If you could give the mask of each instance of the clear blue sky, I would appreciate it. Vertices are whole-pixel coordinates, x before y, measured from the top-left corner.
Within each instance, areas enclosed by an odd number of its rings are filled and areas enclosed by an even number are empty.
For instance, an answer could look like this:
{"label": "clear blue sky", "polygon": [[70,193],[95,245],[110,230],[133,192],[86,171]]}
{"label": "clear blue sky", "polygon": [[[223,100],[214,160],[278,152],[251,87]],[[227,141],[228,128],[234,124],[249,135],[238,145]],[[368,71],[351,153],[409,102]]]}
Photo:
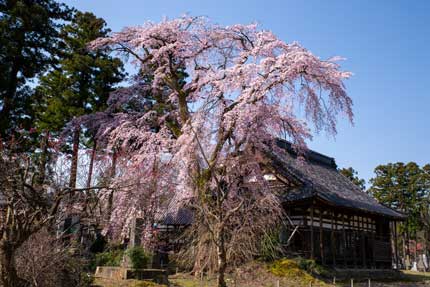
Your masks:
{"label": "clear blue sky", "polygon": [[66,3],[81,10],[90,11],[105,19],[112,30],[117,31],[126,26],[142,24],[146,20],[160,21],[164,15],[171,18],[188,13],[194,16],[206,15],[215,22],[226,25],[237,23],[248,23],[257,21],[263,28],[271,30],[286,42],[297,41],[323,59],[337,54],[348,59],[341,65],[355,74],[347,83],[348,92],[354,101],[355,125],[351,127],[345,119],[340,119],[339,133],[335,139],[322,135],[317,137],[310,144],[311,148],[335,158],[340,167],[353,166],[366,181],[373,176],[373,170],[378,164],[401,161],[414,161],[421,165],[430,162],[430,1],[409,1],[405,0],[381,1],[360,0],[350,1],[338,0],[334,1],[276,0],[215,0],[209,1],[199,0],[116,0],[67,0]]}

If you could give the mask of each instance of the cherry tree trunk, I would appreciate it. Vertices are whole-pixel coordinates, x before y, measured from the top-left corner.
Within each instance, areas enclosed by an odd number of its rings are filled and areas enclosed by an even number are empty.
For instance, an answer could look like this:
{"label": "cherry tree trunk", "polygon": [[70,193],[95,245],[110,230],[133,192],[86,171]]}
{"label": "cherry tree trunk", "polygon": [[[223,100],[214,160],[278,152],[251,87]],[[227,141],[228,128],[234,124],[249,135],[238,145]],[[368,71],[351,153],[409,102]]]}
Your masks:
{"label": "cherry tree trunk", "polygon": [[78,163],[79,142],[80,132],[80,128],[76,128],[73,135],[73,140],[72,159],[71,168],[70,172],[70,176],[69,187],[71,188],[75,188],[76,186],[77,173]]}
{"label": "cherry tree trunk", "polygon": [[218,276],[217,281],[218,287],[225,287],[227,286],[225,280],[225,274],[227,266],[227,262],[225,246],[225,242],[224,237],[222,231],[219,235],[217,250],[218,260]]}
{"label": "cherry tree trunk", "polygon": [[[112,163],[110,175],[110,176],[112,180],[115,176],[116,170],[117,154],[115,149],[113,150],[112,159]],[[111,190],[109,194],[108,200],[107,213],[108,219],[111,216],[113,207],[113,190]]]}
{"label": "cherry tree trunk", "polygon": [[15,267],[14,256],[14,247],[6,242],[0,243],[0,286],[5,287],[20,287],[19,281]]}

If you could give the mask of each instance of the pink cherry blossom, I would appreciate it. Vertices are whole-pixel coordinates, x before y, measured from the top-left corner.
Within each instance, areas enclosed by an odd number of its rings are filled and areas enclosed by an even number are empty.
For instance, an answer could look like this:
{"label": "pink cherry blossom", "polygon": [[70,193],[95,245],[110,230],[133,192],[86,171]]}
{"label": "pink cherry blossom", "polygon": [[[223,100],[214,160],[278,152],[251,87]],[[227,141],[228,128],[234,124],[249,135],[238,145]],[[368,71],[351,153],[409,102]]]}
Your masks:
{"label": "pink cherry blossom", "polygon": [[[151,212],[155,214],[160,205],[151,205],[165,192],[173,196],[175,203],[191,202],[199,196],[195,177],[207,170],[213,171],[208,179],[207,189],[215,188],[218,180],[226,181],[230,189],[224,206],[231,209],[237,204],[237,196],[244,187],[240,177],[254,177],[258,182],[258,193],[266,199],[272,196],[264,183],[261,157],[256,154],[248,157],[246,166],[237,164],[239,154],[245,151],[250,155],[250,149],[261,149],[274,142],[277,137],[287,137],[299,149],[306,149],[306,141],[312,139],[312,133],[322,131],[335,135],[338,115],[343,115],[353,122],[352,101],[345,91],[344,81],[350,77],[351,73],[341,70],[338,57],[322,60],[296,42],[286,43],[267,30],[260,30],[256,24],[224,26],[215,24],[203,17],[183,17],[158,23],[148,22],[141,26],[129,27],[108,37],[99,39],[90,44],[90,49],[100,49],[109,46],[128,58],[138,72],[131,80],[132,84],[113,93],[109,101],[109,108],[104,112],[79,119],[83,125],[87,125],[96,132],[98,139],[111,149],[121,150],[124,159],[122,168],[124,172],[113,183],[118,184],[132,180],[138,188],[123,188],[116,194],[115,201],[116,208],[111,217],[112,222],[123,227],[131,217],[156,206]],[[234,177],[226,176],[224,172],[230,172]]]}

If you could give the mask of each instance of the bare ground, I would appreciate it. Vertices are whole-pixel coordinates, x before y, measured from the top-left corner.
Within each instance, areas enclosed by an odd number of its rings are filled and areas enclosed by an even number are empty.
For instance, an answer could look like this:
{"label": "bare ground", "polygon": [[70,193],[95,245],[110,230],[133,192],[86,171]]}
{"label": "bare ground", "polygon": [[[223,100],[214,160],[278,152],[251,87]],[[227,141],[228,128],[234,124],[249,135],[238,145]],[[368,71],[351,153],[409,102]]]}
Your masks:
{"label": "bare ground", "polygon": [[[252,263],[238,269],[234,275],[231,274],[227,276],[227,282],[229,287],[310,287],[327,287],[334,286],[332,280],[322,280],[309,275],[305,272],[294,270],[289,272],[287,276],[278,276],[273,274],[268,270],[267,266],[261,263]],[[370,283],[372,287],[419,287],[430,286],[430,273],[404,272],[402,278],[395,282],[393,278],[387,278],[378,282],[372,280]],[[180,273],[169,277],[170,286],[175,287],[216,287],[216,282],[215,277],[209,277],[197,278],[189,274]],[[145,281],[131,280],[113,281],[97,279],[94,286],[107,287],[164,287],[167,285],[160,285]],[[353,282],[355,287],[368,287],[368,279],[358,279]],[[351,286],[351,280],[336,283],[336,287],[344,287]]]}

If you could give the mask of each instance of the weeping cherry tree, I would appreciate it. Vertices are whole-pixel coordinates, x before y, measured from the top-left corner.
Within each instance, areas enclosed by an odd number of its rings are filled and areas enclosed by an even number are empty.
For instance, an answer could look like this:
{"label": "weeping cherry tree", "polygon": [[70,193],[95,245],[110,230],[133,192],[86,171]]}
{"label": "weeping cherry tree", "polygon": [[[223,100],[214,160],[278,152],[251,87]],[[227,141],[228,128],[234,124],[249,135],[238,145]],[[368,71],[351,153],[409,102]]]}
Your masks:
{"label": "weeping cherry tree", "polygon": [[[141,199],[148,200],[143,194],[151,194],[153,199],[167,192],[173,196],[167,208],[172,209],[186,206],[194,211],[193,238],[189,249],[194,259],[195,272],[215,268],[218,275],[218,287],[226,286],[224,275],[229,264],[249,259],[256,255],[261,235],[276,225],[282,217],[282,209],[278,198],[270,191],[264,178],[264,149],[275,148],[275,140],[281,134],[285,134],[298,150],[304,150],[313,132],[324,131],[334,136],[339,113],[353,122],[352,102],[345,91],[344,80],[352,75],[340,69],[338,57],[322,60],[295,42],[288,44],[276,37],[271,31],[260,30],[256,24],[246,25],[219,26],[205,18],[184,16],[179,18],[158,23],[148,22],[141,26],[129,27],[91,43],[90,49],[112,48],[125,55],[135,66],[137,71],[130,86],[112,93],[107,111],[92,115],[90,122],[99,125],[97,140],[121,151],[123,162],[124,176],[117,176],[119,180],[138,174],[139,188],[124,188],[115,194],[115,211],[111,220],[115,222],[127,222],[124,218],[140,209]],[[81,122],[88,122],[89,117],[84,117]]]}

